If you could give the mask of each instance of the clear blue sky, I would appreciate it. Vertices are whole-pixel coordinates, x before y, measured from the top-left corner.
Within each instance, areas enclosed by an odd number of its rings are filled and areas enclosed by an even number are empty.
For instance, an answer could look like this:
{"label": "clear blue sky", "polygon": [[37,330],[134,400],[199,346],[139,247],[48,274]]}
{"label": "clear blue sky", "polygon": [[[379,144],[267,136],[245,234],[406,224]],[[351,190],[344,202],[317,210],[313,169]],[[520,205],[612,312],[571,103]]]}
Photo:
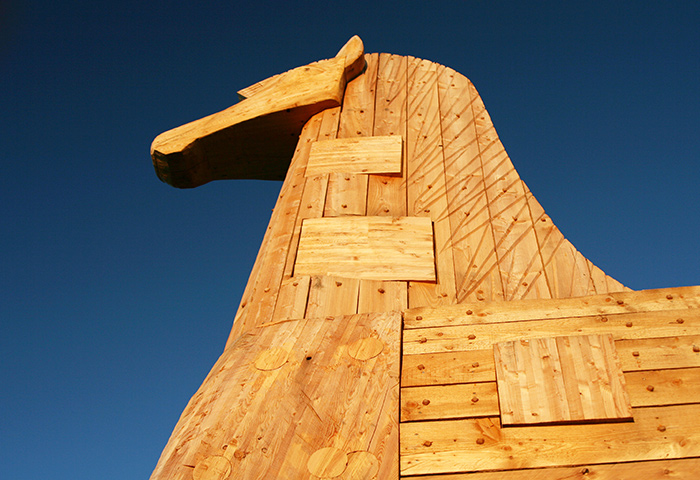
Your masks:
{"label": "clear blue sky", "polygon": [[123,2],[10,0],[0,3],[0,214],[0,462],[3,479],[147,479],[182,410],[222,350],[280,184],[273,182],[215,182],[193,190],[179,191],[157,181],[149,157],[150,142],[158,133],[234,104],[237,89],[293,67],[330,56],[353,34],[360,34],[368,51],[413,55],[445,64],[468,76],[479,89],[504,144],[521,176],[568,239],[601,269],[634,289],[700,284],[700,161],[700,5],[696,2],[411,2],[235,2],[127,1]]}

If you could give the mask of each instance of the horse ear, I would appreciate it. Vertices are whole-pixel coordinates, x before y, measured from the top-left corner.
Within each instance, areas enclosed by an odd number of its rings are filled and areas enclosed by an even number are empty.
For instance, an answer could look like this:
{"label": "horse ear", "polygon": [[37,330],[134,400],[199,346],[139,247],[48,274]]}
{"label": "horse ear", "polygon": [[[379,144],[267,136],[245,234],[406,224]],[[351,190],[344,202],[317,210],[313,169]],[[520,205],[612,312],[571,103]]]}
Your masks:
{"label": "horse ear", "polygon": [[364,58],[364,46],[362,41],[359,36],[355,35],[340,49],[336,57],[345,57],[345,77],[346,81],[350,81],[362,72],[366,66],[366,62]]}

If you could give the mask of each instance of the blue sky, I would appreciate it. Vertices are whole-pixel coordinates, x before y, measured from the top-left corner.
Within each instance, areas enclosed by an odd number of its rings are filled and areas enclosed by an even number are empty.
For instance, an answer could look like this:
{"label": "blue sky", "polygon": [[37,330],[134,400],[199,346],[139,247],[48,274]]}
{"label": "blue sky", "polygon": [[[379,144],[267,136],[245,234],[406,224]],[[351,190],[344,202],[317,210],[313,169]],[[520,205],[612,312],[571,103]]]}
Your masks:
{"label": "blue sky", "polygon": [[700,7],[694,2],[428,2],[189,2],[8,1],[0,3],[0,213],[0,411],[0,462],[4,479],[117,479],[148,478],[184,406],[222,350],[280,184],[254,181],[215,182],[189,191],[176,190],[157,180],[149,159],[149,143],[158,133],[224,108],[236,102],[236,90],[287,69],[332,56],[353,33],[363,37],[367,51],[413,55],[450,66],[473,80],[519,173],[567,238],[606,273],[636,289],[700,284],[700,212]]}

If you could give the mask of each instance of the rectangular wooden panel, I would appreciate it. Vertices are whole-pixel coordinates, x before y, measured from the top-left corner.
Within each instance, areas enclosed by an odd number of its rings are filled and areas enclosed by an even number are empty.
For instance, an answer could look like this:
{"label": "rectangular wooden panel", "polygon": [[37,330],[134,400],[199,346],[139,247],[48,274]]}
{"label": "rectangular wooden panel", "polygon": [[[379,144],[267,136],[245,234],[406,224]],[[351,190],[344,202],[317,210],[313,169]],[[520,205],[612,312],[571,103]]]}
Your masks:
{"label": "rectangular wooden panel", "polygon": [[692,419],[700,417],[700,404],[634,409],[634,422],[603,424],[530,426],[502,429],[497,417],[462,420],[411,422],[401,424],[401,475],[415,475],[545,467],[654,460],[669,458],[684,458],[700,456],[700,430]]}
{"label": "rectangular wooden panel", "polygon": [[625,381],[611,335],[580,336],[554,337],[496,343],[494,352],[502,425],[514,425],[621,419],[631,419],[630,401],[625,388]]}
{"label": "rectangular wooden panel", "polygon": [[361,137],[319,141],[312,144],[308,164],[306,170],[306,176],[311,176],[329,173],[354,173],[359,174],[382,173],[400,173],[402,169],[402,153],[403,147],[402,136],[391,136]]}
{"label": "rectangular wooden panel", "polygon": [[428,217],[346,217],[307,219],[303,223],[295,267],[295,275],[326,275],[373,280],[410,280],[435,281],[435,267],[433,249],[432,223]]}

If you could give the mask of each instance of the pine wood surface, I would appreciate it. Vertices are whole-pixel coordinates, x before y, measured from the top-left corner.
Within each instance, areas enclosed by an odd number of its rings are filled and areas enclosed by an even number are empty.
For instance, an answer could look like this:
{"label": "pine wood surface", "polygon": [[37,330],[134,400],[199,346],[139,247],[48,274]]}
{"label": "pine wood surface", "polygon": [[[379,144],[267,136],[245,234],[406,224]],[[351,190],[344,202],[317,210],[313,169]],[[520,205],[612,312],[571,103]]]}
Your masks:
{"label": "pine wood surface", "polygon": [[497,417],[473,419],[415,422],[403,423],[401,427],[401,475],[427,474],[508,469],[516,469],[596,463],[610,463],[700,456],[700,430],[690,419],[699,418],[700,404],[685,405],[634,409],[634,422],[610,424],[596,424],[518,427],[514,428],[502,428]]}
{"label": "pine wood surface", "polygon": [[230,464],[232,478],[243,479],[276,478],[309,478],[309,472],[331,471],[340,476],[351,464],[350,454],[365,452],[365,467],[377,466],[378,478],[397,478],[398,416],[400,336],[400,313],[386,313],[324,319],[287,321],[263,327],[238,338],[221,358],[185,410],[151,478],[190,479],[195,471],[200,478],[209,478],[205,472],[213,467],[219,468],[227,463],[211,457],[224,457]]}
{"label": "pine wood surface", "polygon": [[400,174],[402,169],[402,152],[403,148],[401,136],[375,136],[319,141],[312,144],[306,172],[307,177],[327,173],[349,173],[362,174],[379,173],[384,174],[395,173]]}
{"label": "pine wood surface", "polygon": [[630,462],[602,465],[591,464],[578,466],[506,471],[420,476],[403,476],[402,480],[588,480],[592,479],[601,480],[666,480],[670,479],[681,480],[687,480],[695,478],[700,467],[700,458],[687,458],[685,459],[663,460],[639,462]]}

